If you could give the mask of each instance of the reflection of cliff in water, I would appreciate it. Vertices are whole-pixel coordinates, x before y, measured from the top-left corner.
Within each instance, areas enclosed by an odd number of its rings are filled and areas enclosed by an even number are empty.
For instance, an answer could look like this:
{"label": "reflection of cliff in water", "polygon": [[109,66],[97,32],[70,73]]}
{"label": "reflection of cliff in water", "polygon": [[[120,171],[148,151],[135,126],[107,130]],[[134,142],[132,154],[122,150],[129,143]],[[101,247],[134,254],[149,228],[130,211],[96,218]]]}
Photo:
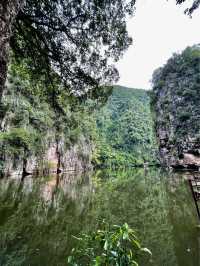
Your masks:
{"label": "reflection of cliff in water", "polygon": [[100,220],[104,218],[112,224],[121,224],[126,222],[135,229],[144,246],[148,247],[153,253],[152,262],[146,261],[140,265],[173,266],[199,266],[198,230],[196,226],[198,222],[194,204],[188,184],[180,174],[168,174],[158,169],[134,169],[127,171],[102,171],[95,173],[76,174],[72,172],[64,175],[41,178],[35,178],[28,176],[22,181],[18,179],[13,180],[5,179],[0,180],[0,247],[0,260],[3,265],[60,266],[66,264],[66,258],[70,251],[76,244],[76,240],[71,237],[82,232],[95,229]]}
{"label": "reflection of cliff in water", "polygon": [[66,258],[75,242],[70,235],[76,235],[83,230],[84,226],[83,222],[88,210],[92,188],[89,175],[73,174],[62,176],[57,176],[49,177],[49,180],[41,178],[35,178],[28,176],[22,181],[18,179],[11,180],[7,179],[0,180],[0,247],[0,259],[1,265],[18,265],[22,266],[31,265],[43,266],[48,265],[66,265]]}
{"label": "reflection of cliff in water", "polygon": [[76,208],[81,212],[88,203],[89,198],[93,191],[93,189],[91,179],[91,174],[89,173],[85,175],[81,174],[83,173],[77,173],[71,172],[67,174],[65,174],[52,176],[50,180],[42,184],[40,188],[40,194],[43,199],[46,203],[47,204],[52,206],[55,208],[59,208],[66,199],[70,199],[71,200],[77,204]]}
{"label": "reflection of cliff in water", "polygon": [[88,198],[94,190],[92,186],[91,177],[91,173],[84,174],[80,172],[72,172],[74,171],[63,174],[57,175],[53,175],[48,177],[40,178],[32,176],[28,176],[24,178],[17,177],[11,180],[9,179],[4,179],[0,180],[0,192],[10,197],[12,193],[12,201],[18,201],[24,197],[36,197],[41,200],[41,203],[48,208],[50,207],[59,208],[59,205],[61,205],[63,200],[70,200],[78,203],[78,209],[84,209],[84,203]]}
{"label": "reflection of cliff in water", "polygon": [[171,173],[167,188],[168,192],[168,208],[169,218],[173,228],[174,248],[176,255],[178,265],[185,266],[200,266],[200,232],[198,228],[198,219],[195,208],[192,196],[188,182],[188,177],[187,173],[182,173]]}

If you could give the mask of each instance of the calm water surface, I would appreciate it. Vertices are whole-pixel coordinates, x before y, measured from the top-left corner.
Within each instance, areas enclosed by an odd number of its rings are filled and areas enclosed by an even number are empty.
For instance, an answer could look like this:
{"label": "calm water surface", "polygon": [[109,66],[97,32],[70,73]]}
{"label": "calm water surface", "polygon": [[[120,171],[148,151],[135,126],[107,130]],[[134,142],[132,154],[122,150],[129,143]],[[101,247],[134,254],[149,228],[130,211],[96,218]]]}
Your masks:
{"label": "calm water surface", "polygon": [[160,169],[135,169],[127,171],[101,171],[82,175],[71,173],[58,177],[38,178],[26,177],[23,181],[18,178],[0,180],[0,265],[18,266],[58,266],[67,265],[67,257],[71,249],[76,245],[76,240],[70,236],[97,228],[99,221],[104,218],[112,224],[121,224],[125,222],[135,229],[143,245],[149,248],[154,253],[150,262],[141,262],[141,266],[200,266],[200,230],[197,226],[199,223],[189,186],[183,174],[169,174]]}

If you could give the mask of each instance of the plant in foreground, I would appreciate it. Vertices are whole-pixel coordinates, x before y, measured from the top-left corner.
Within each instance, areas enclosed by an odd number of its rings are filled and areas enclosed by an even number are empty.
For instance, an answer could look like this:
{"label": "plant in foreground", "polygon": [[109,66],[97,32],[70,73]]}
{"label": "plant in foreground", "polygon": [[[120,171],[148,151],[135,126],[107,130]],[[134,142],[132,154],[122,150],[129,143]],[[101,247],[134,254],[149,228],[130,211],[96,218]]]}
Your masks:
{"label": "plant in foreground", "polygon": [[77,247],[72,249],[71,255],[68,258],[68,265],[75,266],[120,266],[139,265],[137,261],[139,257],[143,253],[147,253],[151,256],[151,251],[146,248],[142,248],[136,236],[134,231],[129,227],[127,223],[123,224],[122,226],[114,225],[111,227],[103,221],[101,228],[89,234],[82,234],[79,238],[75,237],[78,241]]}

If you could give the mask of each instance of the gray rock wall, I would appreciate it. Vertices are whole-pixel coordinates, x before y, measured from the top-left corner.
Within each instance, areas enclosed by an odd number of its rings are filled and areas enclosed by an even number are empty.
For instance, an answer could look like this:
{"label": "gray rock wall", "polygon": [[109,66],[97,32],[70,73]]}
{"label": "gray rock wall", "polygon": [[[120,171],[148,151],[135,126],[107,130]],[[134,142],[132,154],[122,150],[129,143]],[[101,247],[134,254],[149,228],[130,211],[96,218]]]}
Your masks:
{"label": "gray rock wall", "polygon": [[63,139],[49,143],[48,147],[44,154],[32,155],[25,155],[21,153],[18,158],[12,156],[6,155],[4,161],[4,167],[3,171],[5,176],[20,176],[28,174],[43,175],[48,175],[48,174],[71,171],[84,171],[92,168],[91,161],[92,159],[93,145],[90,143],[82,136],[76,144],[66,147]]}
{"label": "gray rock wall", "polygon": [[200,46],[197,45],[186,49],[182,54],[173,56],[164,67],[155,71],[153,78],[152,108],[154,113],[156,134],[158,139],[161,165],[177,168],[198,169],[200,166]]}

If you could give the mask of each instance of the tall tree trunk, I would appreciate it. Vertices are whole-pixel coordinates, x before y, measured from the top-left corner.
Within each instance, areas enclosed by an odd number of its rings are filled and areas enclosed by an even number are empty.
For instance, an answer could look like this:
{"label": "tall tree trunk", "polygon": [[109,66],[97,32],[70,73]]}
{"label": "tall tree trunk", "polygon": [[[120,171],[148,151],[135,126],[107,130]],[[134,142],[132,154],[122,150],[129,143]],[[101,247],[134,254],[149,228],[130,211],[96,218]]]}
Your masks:
{"label": "tall tree trunk", "polygon": [[15,19],[19,10],[22,6],[23,0],[0,0],[0,104],[5,85],[7,73],[7,69],[9,60],[9,43],[12,32],[12,26]]}

